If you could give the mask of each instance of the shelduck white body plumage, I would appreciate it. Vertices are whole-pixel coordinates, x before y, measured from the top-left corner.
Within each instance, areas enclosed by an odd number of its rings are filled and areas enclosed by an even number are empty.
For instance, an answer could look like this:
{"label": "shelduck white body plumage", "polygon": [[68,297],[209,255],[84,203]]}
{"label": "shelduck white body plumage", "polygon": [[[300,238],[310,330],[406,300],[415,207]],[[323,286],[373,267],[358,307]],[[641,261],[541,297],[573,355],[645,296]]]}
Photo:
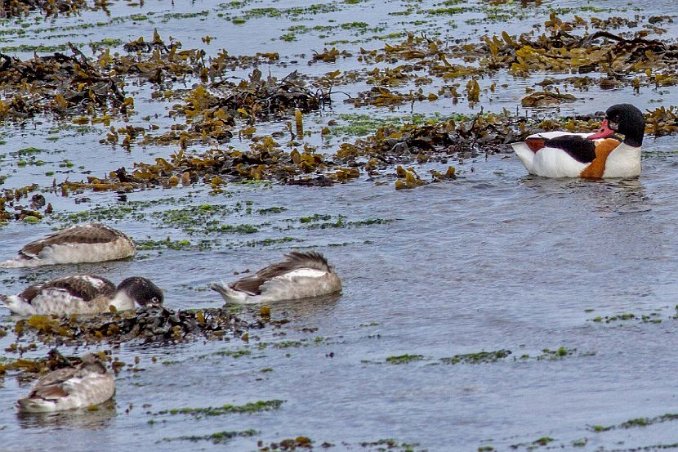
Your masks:
{"label": "shelduck white body plumage", "polygon": [[220,283],[214,283],[210,287],[222,295],[226,302],[241,304],[269,303],[278,301],[316,297],[341,292],[341,280],[329,264],[324,256],[316,252],[299,252],[295,251],[286,255],[286,261],[273,264],[260,270],[254,275],[243,278],[230,284]]}
{"label": "shelduck white body plumage", "polygon": [[[530,174],[554,178],[580,177],[589,179],[637,177],[641,171],[641,149],[645,123],[642,112],[631,104],[619,104],[608,108],[600,131],[592,133],[547,132],[529,135],[524,142],[513,143],[512,147],[523,164]],[[612,136],[618,133],[624,137]]]}
{"label": "shelduck white body plumage", "polygon": [[53,233],[41,239],[29,243],[22,248],[14,259],[6,261],[0,263],[0,267],[8,268],[13,267],[33,267],[45,265],[84,263],[116,260],[131,257],[135,254],[135,247],[131,239],[120,231],[99,223],[92,223],[73,226]]}
{"label": "shelduck white body plumage", "polygon": [[17,401],[17,408],[20,412],[33,413],[42,413],[69,410],[98,405],[112,398],[115,392],[115,383],[114,378],[107,370],[105,366],[95,355],[90,354],[84,356],[81,363],[77,365],[52,371],[39,379],[28,396]]}
{"label": "shelduck white body plumage", "polygon": [[13,313],[24,316],[37,315],[97,314],[116,310],[120,311],[134,309],[135,303],[141,306],[163,304],[163,293],[156,285],[146,278],[138,277],[130,277],[121,282],[117,287],[108,279],[94,275],[73,275],[30,286],[17,295],[0,295],[0,299]]}

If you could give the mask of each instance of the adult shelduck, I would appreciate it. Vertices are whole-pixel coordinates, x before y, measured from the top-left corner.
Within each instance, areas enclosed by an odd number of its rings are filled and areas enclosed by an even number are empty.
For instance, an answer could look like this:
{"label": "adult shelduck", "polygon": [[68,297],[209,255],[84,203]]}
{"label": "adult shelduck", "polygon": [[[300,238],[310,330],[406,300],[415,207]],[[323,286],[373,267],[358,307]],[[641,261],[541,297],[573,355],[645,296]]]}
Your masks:
{"label": "adult shelduck", "polygon": [[56,315],[60,316],[74,314],[93,314],[134,309],[135,303],[141,306],[161,305],[163,301],[163,291],[147,278],[139,277],[131,277],[124,280],[116,287],[112,282],[105,278],[94,275],[74,275],[51,280],[43,283],[30,286],[17,295],[0,295],[0,299],[13,313],[24,316],[33,315]]}
{"label": "adult shelduck", "polygon": [[590,179],[637,177],[641,170],[641,149],[644,133],[645,123],[642,112],[631,104],[619,104],[611,107],[606,111],[606,117],[602,122],[600,130],[592,133],[547,132],[529,135],[524,142],[513,143],[512,147],[530,174],[546,177],[560,178],[567,177],[578,177]]}
{"label": "adult shelduck", "polygon": [[115,394],[115,383],[114,378],[107,370],[104,364],[93,354],[84,355],[81,363],[68,367],[55,370],[41,377],[37,382],[27,397],[18,400],[17,407],[20,412],[35,413],[51,412],[91,407],[102,403],[110,399]]}
{"label": "adult shelduck", "polygon": [[44,265],[67,264],[98,262],[128,258],[135,254],[135,247],[131,239],[120,231],[100,223],[91,223],[71,227],[58,231],[38,240],[29,243],[22,248],[14,259],[6,261],[0,263],[0,267],[34,267]]}
{"label": "adult shelduck", "polygon": [[256,274],[243,278],[228,285],[216,283],[212,284],[210,288],[220,293],[226,302],[241,304],[268,303],[278,301],[316,297],[341,292],[341,281],[324,256],[316,252],[301,252],[293,251],[286,255],[286,261],[273,264],[260,270]]}

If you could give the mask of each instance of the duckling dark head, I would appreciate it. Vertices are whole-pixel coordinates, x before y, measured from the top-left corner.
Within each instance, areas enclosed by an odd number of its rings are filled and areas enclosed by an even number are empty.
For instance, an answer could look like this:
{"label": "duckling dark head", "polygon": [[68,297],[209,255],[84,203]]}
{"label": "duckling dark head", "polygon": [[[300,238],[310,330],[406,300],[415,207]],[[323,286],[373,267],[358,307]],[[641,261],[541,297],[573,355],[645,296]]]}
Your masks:
{"label": "duckling dark head", "polygon": [[117,287],[117,291],[125,291],[139,306],[159,306],[163,304],[164,298],[162,290],[151,281],[149,279],[142,277],[129,277],[121,282]]}

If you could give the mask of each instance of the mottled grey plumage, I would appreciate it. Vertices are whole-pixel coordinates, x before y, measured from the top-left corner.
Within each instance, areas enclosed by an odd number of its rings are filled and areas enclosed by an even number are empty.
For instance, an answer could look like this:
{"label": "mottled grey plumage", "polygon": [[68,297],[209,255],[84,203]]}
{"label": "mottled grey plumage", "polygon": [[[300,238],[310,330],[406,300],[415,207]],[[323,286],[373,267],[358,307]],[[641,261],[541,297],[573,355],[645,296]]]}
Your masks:
{"label": "mottled grey plumage", "polygon": [[90,301],[100,295],[109,296],[113,295],[116,289],[115,284],[106,278],[94,275],[74,275],[51,280],[43,283],[30,286],[20,293],[19,296],[29,303],[43,290],[51,288],[62,289],[68,292],[72,297],[76,297],[86,301]]}
{"label": "mottled grey plumage", "polygon": [[305,252],[293,251],[286,255],[286,260],[263,268],[253,275],[245,277],[228,285],[215,283],[209,287],[218,292],[228,302],[248,304],[253,303],[273,302],[283,300],[317,297],[341,291],[341,281],[322,254],[315,252]]}
{"label": "mottled grey plumage", "polygon": [[122,259],[133,256],[136,250],[134,245],[130,238],[122,232],[100,223],[93,223],[75,226],[52,233],[45,237],[29,243],[20,250],[15,259],[0,263],[0,267],[30,267],[42,265],[94,262]]}
{"label": "mottled grey plumage", "polygon": [[246,292],[252,295],[256,295],[261,293],[261,286],[267,281],[296,269],[305,268],[314,269],[331,273],[333,270],[323,255],[317,252],[305,252],[293,251],[285,255],[287,259],[282,262],[272,264],[260,270],[256,274],[241,279],[229,285],[234,290]]}
{"label": "mottled grey plumage", "polygon": [[93,354],[84,355],[80,364],[70,367],[55,370],[40,378],[28,396],[17,401],[17,408],[24,412],[50,412],[82,408],[102,403],[114,396],[115,384],[113,376],[109,374],[103,363]]}
{"label": "mottled grey plumage", "polygon": [[122,237],[128,237],[119,231],[100,223],[94,223],[92,224],[75,226],[51,234],[41,239],[29,243],[22,248],[19,253],[28,259],[32,259],[40,255],[44,248],[55,244],[70,243],[92,244],[99,243],[108,243]]}
{"label": "mottled grey plumage", "polygon": [[162,305],[164,298],[162,290],[149,280],[141,277],[131,277],[122,281],[116,288],[112,282],[105,278],[94,275],[73,275],[30,286],[19,294],[10,296],[0,295],[0,300],[14,313],[20,315],[49,315],[94,314],[108,312],[112,309],[119,310],[129,310],[135,308],[135,303],[141,306],[152,305]]}

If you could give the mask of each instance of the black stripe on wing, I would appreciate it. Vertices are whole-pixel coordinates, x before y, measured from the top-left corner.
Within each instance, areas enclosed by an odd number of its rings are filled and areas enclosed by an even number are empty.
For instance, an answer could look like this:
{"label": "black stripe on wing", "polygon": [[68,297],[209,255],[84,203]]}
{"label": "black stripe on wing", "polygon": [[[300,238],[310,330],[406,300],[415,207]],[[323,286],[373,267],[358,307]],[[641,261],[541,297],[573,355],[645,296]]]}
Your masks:
{"label": "black stripe on wing", "polygon": [[595,150],[596,146],[594,141],[582,137],[578,135],[565,135],[546,140],[545,147],[558,148],[563,150],[576,160],[582,163],[590,163],[595,159],[596,155]]}

